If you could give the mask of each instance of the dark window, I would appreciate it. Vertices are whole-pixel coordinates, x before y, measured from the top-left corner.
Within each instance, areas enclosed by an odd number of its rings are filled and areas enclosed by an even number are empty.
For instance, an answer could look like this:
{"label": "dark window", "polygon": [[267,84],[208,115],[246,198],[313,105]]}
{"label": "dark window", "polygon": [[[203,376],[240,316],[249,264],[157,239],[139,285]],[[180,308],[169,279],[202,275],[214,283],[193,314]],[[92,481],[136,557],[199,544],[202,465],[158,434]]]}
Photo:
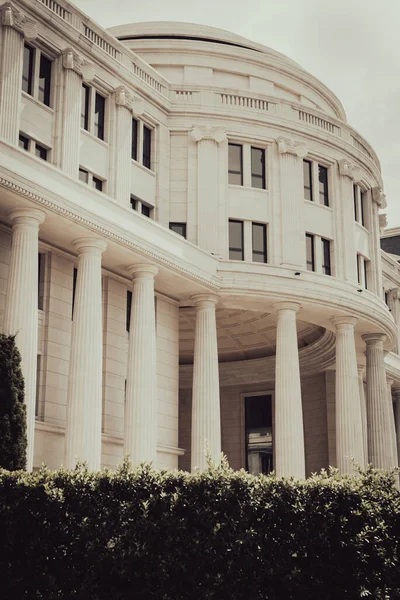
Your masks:
{"label": "dark window", "polygon": [[389,293],[385,291],[384,292],[384,300],[386,305],[389,306]]}
{"label": "dark window", "polygon": [[40,57],[39,77],[38,100],[48,106],[50,106],[51,77],[52,61],[46,57],[42,53]]}
{"label": "dark window", "polygon": [[92,184],[95,189],[99,191],[102,191],[103,189],[103,181],[100,179],[94,176],[93,176],[92,180]]}
{"label": "dark window", "polygon": [[353,184],[353,190],[354,210],[354,218],[357,223],[359,219],[358,208],[358,186],[355,184]]}
{"label": "dark window", "polygon": [[362,257],[361,256],[357,254],[357,280],[360,286],[361,284],[361,267],[360,262],[362,259]]}
{"label": "dark window", "polygon": [[35,417],[41,418],[40,411],[40,386],[41,380],[40,376],[41,370],[41,355],[37,355],[37,373],[36,388],[35,409]]}
{"label": "dark window", "polygon": [[149,169],[151,169],[151,146],[152,130],[144,125],[143,128],[143,165]]}
{"label": "dark window", "polygon": [[138,122],[136,119],[132,119],[132,138],[131,153],[131,157],[133,160],[137,160],[138,140]]}
{"label": "dark window", "polygon": [[365,193],[361,192],[361,189],[360,192],[360,206],[361,218],[361,222],[362,226],[366,227],[365,214],[365,205],[364,207],[365,201]]}
{"label": "dark window", "polygon": [[131,195],[130,200],[131,206],[133,210],[137,210],[137,200],[132,196]]}
{"label": "dark window", "polygon": [[27,151],[29,148],[29,138],[26,137],[20,134],[19,137],[19,147]]}
{"label": "dark window", "polygon": [[368,289],[368,262],[370,262],[363,258],[364,274],[364,285],[365,289]]}
{"label": "dark window", "polygon": [[252,223],[252,259],[254,262],[267,263],[267,254],[266,231],[266,224]]}
{"label": "dark window", "polygon": [[41,159],[47,161],[47,153],[48,153],[47,149],[40,145],[36,143],[35,148],[35,155]]}
{"label": "dark window", "polygon": [[143,215],[149,218],[151,217],[151,207],[143,203],[142,202],[141,211],[142,215]]}
{"label": "dark window", "polygon": [[132,291],[128,290],[127,289],[126,306],[126,331],[128,331],[129,333],[130,327],[131,312],[132,302]]}
{"label": "dark window", "polygon": [[38,309],[43,311],[44,303],[44,293],[45,271],[45,254],[39,252],[38,257]]}
{"label": "dark window", "polygon": [[185,238],[186,238],[186,223],[169,222],[169,229],[180,235]]}
{"label": "dark window", "polygon": [[94,135],[100,139],[104,141],[104,135],[105,113],[105,98],[96,92],[95,97],[95,106],[94,129]]}
{"label": "dark window", "polygon": [[322,244],[322,272],[327,275],[331,275],[331,269],[330,248],[330,241],[326,239],[322,238],[321,240]]}
{"label": "dark window", "polygon": [[246,450],[246,469],[251,473],[255,475],[260,474],[269,474],[273,469],[273,443],[272,420],[272,397],[268,395],[245,397],[245,428]]}
{"label": "dark window", "polygon": [[236,185],[243,185],[243,175],[242,146],[237,144],[228,144],[228,183]]}
{"label": "dark window", "polygon": [[251,147],[251,167],[252,187],[262,189],[266,189],[265,178],[265,150],[257,148]]}
{"label": "dark window", "polygon": [[325,206],[329,206],[328,187],[328,170],[325,166],[318,165],[319,179],[319,197],[320,203]]}
{"label": "dark window", "polygon": [[82,86],[81,105],[81,128],[87,131],[89,130],[89,111],[90,93],[90,89],[87,85],[83,84]]}
{"label": "dark window", "polygon": [[87,171],[83,169],[79,168],[79,180],[83,182],[88,183],[88,175],[89,177],[88,171]]}
{"label": "dark window", "polygon": [[304,199],[308,200],[313,201],[312,178],[312,162],[305,160],[303,160],[303,167],[304,189]]}
{"label": "dark window", "polygon": [[77,283],[77,278],[78,272],[77,268],[74,268],[73,273],[73,281],[72,300],[72,318],[73,320],[74,309],[75,299]]}
{"label": "dark window", "polygon": [[311,271],[315,271],[315,267],[314,246],[314,236],[310,234],[306,234],[306,258],[307,270]]}
{"label": "dark window", "polygon": [[244,260],[244,251],[243,228],[243,222],[235,220],[229,220],[229,259],[234,260]]}
{"label": "dark window", "polygon": [[22,85],[22,90],[28,94],[33,96],[33,75],[34,53],[34,49],[26,44],[24,45],[23,62]]}

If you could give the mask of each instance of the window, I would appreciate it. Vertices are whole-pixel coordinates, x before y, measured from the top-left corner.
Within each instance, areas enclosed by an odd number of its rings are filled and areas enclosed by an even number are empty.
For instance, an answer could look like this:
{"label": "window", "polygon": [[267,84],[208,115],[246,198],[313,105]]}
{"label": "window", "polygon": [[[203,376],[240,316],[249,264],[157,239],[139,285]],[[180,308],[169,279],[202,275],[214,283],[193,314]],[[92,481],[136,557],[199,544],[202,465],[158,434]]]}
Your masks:
{"label": "window", "polygon": [[359,254],[357,254],[357,273],[358,281],[359,285],[368,290],[369,281],[370,261]]}
{"label": "window", "polygon": [[253,262],[267,263],[267,252],[266,229],[266,224],[252,223],[252,258]]}
{"label": "window", "polygon": [[132,209],[137,211],[138,209],[138,202],[132,195],[130,198],[130,201]]}
{"label": "window", "polygon": [[315,263],[314,240],[314,236],[310,234],[306,233],[306,258],[307,270],[311,271],[315,271]]}
{"label": "window", "polygon": [[34,49],[28,45],[24,43],[23,62],[22,85],[22,90],[28,94],[33,96],[33,80],[34,58]]}
{"label": "window", "polygon": [[37,368],[36,372],[37,376],[36,383],[36,387],[35,410],[35,416],[38,420],[43,419],[43,415],[41,413],[41,393],[40,395],[41,387],[41,356],[39,353],[37,356]]}
{"label": "window", "polygon": [[151,146],[152,130],[146,126],[143,126],[143,165],[149,169],[151,169]]}
{"label": "window", "polygon": [[81,168],[79,168],[79,180],[85,183],[88,183],[89,179],[89,172]]}
{"label": "window", "polygon": [[144,202],[140,199],[132,195],[131,194],[130,201],[132,209],[136,211],[149,218],[153,218],[153,213],[154,207]]}
{"label": "window", "polygon": [[131,158],[136,161],[137,161],[138,157],[138,126],[139,124],[137,120],[133,118],[132,121],[132,137],[131,154]]}
{"label": "window", "polygon": [[39,253],[38,256],[38,309],[43,311],[44,305],[44,295],[45,273],[45,253]]}
{"label": "window", "polygon": [[358,201],[358,186],[354,184],[353,185],[353,190],[354,210],[354,218],[357,223],[359,220]]}
{"label": "window", "polygon": [[93,187],[99,191],[102,191],[103,185],[103,181],[97,177],[93,176],[92,177],[92,183]]}
{"label": "window", "polygon": [[39,158],[43,160],[47,161],[47,149],[37,143],[36,142],[35,149],[35,155]]}
{"label": "window", "polygon": [[367,194],[361,190],[360,186],[356,184],[353,185],[354,209],[354,215],[355,221],[362,225],[363,227],[367,227],[366,218],[366,208]]}
{"label": "window", "polygon": [[312,162],[305,160],[303,160],[303,167],[304,189],[304,199],[308,200],[313,201],[312,177]]}
{"label": "window", "polygon": [[186,223],[169,222],[169,229],[180,235],[185,238],[186,238]]}
{"label": "window", "polygon": [[363,261],[364,271],[364,285],[365,289],[368,289],[368,266],[369,260],[368,262],[365,258]]}
{"label": "window", "polygon": [[51,98],[52,60],[45,56],[39,49],[31,47],[27,44],[24,44],[22,79],[22,90],[36,99],[44,105],[50,106]]}
{"label": "window", "polygon": [[325,206],[329,206],[328,187],[328,170],[325,166],[318,165],[319,189],[319,202]]}
{"label": "window", "polygon": [[129,332],[130,328],[131,311],[132,303],[132,291],[128,290],[127,289],[126,304],[126,331]]}
{"label": "window", "polygon": [[21,134],[19,136],[19,147],[27,151],[28,151],[29,147],[29,138],[26,137]]}
{"label": "window", "polygon": [[228,183],[236,185],[243,185],[243,169],[242,150],[242,146],[237,144],[228,144]]}
{"label": "window", "polygon": [[322,272],[327,275],[331,275],[331,268],[330,247],[330,241],[326,239],[322,238],[321,237],[322,249]]}
{"label": "window", "polygon": [[259,148],[251,147],[251,182],[252,187],[261,189],[265,189],[265,150]]}
{"label": "window", "polygon": [[229,220],[229,259],[234,260],[244,260],[244,250],[243,227],[243,222],[235,220]]}
{"label": "window", "polygon": [[245,432],[246,454],[246,469],[253,475],[270,473],[273,469],[273,442],[272,419],[272,395],[257,395],[245,397]]}
{"label": "window", "polygon": [[96,92],[95,95],[95,104],[94,127],[94,135],[98,138],[104,141],[104,135],[105,113],[105,98]]}
{"label": "window", "polygon": [[77,283],[77,278],[78,272],[77,268],[74,268],[73,273],[73,281],[72,300],[72,318],[73,320],[74,309],[75,299]]}
{"label": "window", "polygon": [[81,128],[87,131],[89,130],[89,113],[90,91],[90,87],[82,83],[81,106]]}
{"label": "window", "polygon": [[19,135],[19,147],[28,152],[45,161],[47,161],[49,157],[49,149],[48,149],[36,141],[32,139],[21,133]]}
{"label": "window", "polygon": [[86,169],[79,167],[79,180],[91,186],[97,190],[103,192],[104,188],[105,180],[98,177]]}
{"label": "window", "polygon": [[39,78],[38,97],[39,101],[48,106],[50,106],[51,75],[52,61],[46,57],[42,53],[40,57]]}
{"label": "window", "polygon": [[365,206],[366,197],[365,193],[360,191],[360,199],[361,225],[365,227],[366,226],[365,215]]}

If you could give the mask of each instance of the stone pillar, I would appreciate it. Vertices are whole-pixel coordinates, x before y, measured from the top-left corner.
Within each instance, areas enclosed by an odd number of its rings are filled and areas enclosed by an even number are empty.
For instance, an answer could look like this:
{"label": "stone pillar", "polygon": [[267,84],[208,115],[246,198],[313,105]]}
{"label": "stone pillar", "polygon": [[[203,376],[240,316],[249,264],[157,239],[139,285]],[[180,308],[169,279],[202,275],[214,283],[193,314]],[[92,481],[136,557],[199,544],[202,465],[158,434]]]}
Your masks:
{"label": "stone pillar", "polygon": [[20,112],[21,91],[24,39],[31,40],[36,38],[37,32],[34,22],[28,19],[11,4],[5,3],[0,8],[0,23],[2,27],[2,47],[0,89],[0,138],[13,145],[18,145]]}
{"label": "stone pillar", "polygon": [[342,159],[338,161],[340,181],[340,192],[336,197],[336,201],[333,206],[333,210],[335,213],[335,222],[337,225],[335,229],[335,238],[337,250],[336,255],[336,276],[350,281],[357,282],[357,267],[355,243],[355,229],[354,198],[353,185],[361,179],[361,171],[346,159]]}
{"label": "stone pillar", "polygon": [[305,478],[305,464],[303,416],[296,322],[296,315],[301,306],[297,303],[291,302],[280,302],[273,307],[277,310],[276,368],[275,379],[275,469],[278,476],[294,476],[298,478]]}
{"label": "stone pillar", "polygon": [[61,162],[61,169],[67,174],[74,178],[78,178],[80,141],[81,129],[81,115],[82,81],[81,68],[84,60],[70,48],[64,50],[62,55],[63,75],[64,79],[63,86],[63,109],[61,117],[62,121]]}
{"label": "stone pillar", "polygon": [[219,146],[227,141],[225,131],[221,128],[195,126],[191,132],[191,137],[197,144],[198,163],[197,178],[197,242],[199,247],[213,254],[219,254],[219,245],[220,229],[226,231],[227,223],[220,223],[220,193],[226,186],[221,186],[219,166],[220,154]]}
{"label": "stone pillar", "polygon": [[388,377],[387,378],[387,411],[388,415],[389,429],[387,438],[391,445],[391,467],[398,467],[397,446],[394,410],[393,410],[392,387],[394,380]]}
{"label": "stone pillar", "polygon": [[286,138],[278,138],[277,142],[280,159],[280,186],[281,208],[281,249],[282,265],[304,270],[306,261],[305,244],[304,207],[303,159],[307,156],[306,144]]}
{"label": "stone pillar", "polygon": [[368,465],[368,449],[367,426],[367,414],[365,393],[364,386],[364,373],[365,367],[360,365],[358,367],[359,387],[360,403],[361,411],[362,431],[363,439],[364,461],[364,465]]}
{"label": "stone pillar", "polygon": [[397,330],[397,334],[394,347],[392,351],[398,354],[399,352],[400,330],[400,306],[399,302],[400,294],[400,288],[395,288],[390,290],[388,294],[388,306],[391,312],[396,325]]}
{"label": "stone pillar", "polygon": [[359,384],[354,334],[354,329],[357,319],[350,316],[334,317],[332,321],[336,328],[336,375],[335,392],[336,408],[335,412],[336,418],[336,444],[337,466],[341,474],[350,474],[356,472],[352,459],[360,466],[364,466],[364,452]]}
{"label": "stone pillar", "polygon": [[155,463],[157,451],[157,396],[156,373],[156,345],[155,312],[154,279],[159,270],[156,266],[149,264],[136,264],[128,267],[133,279],[131,317],[130,322],[126,395],[124,426],[124,453],[129,455],[132,462],[135,466],[143,462],[150,462]]}
{"label": "stone pillar", "polygon": [[45,213],[36,209],[16,208],[10,210],[8,214],[13,224],[11,255],[4,318],[4,333],[16,336],[16,344],[21,354],[22,364],[22,371],[25,382],[25,398],[27,422],[27,469],[32,471],[33,463],[37,362],[38,330],[38,237],[39,225],[44,221]]}
{"label": "stone pillar", "polygon": [[194,351],[192,411],[191,466],[192,472],[197,468],[203,471],[206,467],[206,447],[210,453],[212,461],[216,464],[220,463],[221,443],[220,398],[216,318],[216,305],[219,297],[211,295],[200,294],[193,297],[196,310],[195,345]]}
{"label": "stone pillar", "polygon": [[86,461],[90,469],[99,471],[101,464],[102,393],[102,296],[101,273],[101,257],[107,246],[105,241],[92,238],[82,238],[74,241],[74,245],[78,251],[78,271],[75,296],[70,357],[67,408],[65,451],[65,468],[74,468],[77,459]]}
{"label": "stone pillar", "polygon": [[398,388],[394,390],[394,395],[395,401],[394,405],[395,415],[396,441],[397,449],[397,456],[399,466],[400,464],[400,389]]}
{"label": "stone pillar", "polygon": [[379,188],[374,187],[369,194],[371,205],[370,242],[371,262],[370,275],[372,285],[368,287],[378,295],[383,300],[383,283],[381,257],[380,235],[379,210],[387,207],[386,199],[384,194]]}
{"label": "stone pillar", "polygon": [[388,469],[391,465],[392,447],[388,440],[388,432],[390,428],[388,420],[387,401],[387,388],[384,358],[383,343],[385,339],[385,334],[374,333],[362,336],[366,344],[367,370],[366,368],[367,384],[367,408],[368,442],[369,461],[376,468]]}

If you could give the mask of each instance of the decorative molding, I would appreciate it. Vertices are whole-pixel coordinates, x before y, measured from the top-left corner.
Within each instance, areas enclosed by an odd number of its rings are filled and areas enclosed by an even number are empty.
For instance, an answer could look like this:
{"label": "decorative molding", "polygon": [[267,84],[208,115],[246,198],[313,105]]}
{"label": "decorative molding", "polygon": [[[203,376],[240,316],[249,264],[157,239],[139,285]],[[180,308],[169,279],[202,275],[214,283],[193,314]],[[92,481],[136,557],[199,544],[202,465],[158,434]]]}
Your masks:
{"label": "decorative molding", "polygon": [[201,126],[194,126],[190,133],[191,137],[195,142],[199,142],[203,140],[210,140],[215,142],[218,144],[220,144],[227,140],[225,129],[219,127]]}
{"label": "decorative molding", "polygon": [[388,223],[386,213],[383,213],[379,214],[379,226],[380,230],[382,230],[386,228]]}
{"label": "decorative molding", "polygon": [[278,148],[279,153],[283,154],[287,153],[292,154],[300,158],[305,158],[308,154],[305,142],[299,142],[289,138],[279,137],[276,141]]}
{"label": "decorative molding", "polygon": [[356,182],[360,181],[362,177],[362,173],[360,169],[349,161],[349,160],[345,158],[338,161],[339,175],[348,177]]}
{"label": "decorative molding", "polygon": [[385,194],[382,191],[379,187],[375,187],[373,188],[372,189],[372,198],[375,203],[381,208],[383,209],[387,207],[386,198]]}
{"label": "decorative molding", "polygon": [[38,34],[36,25],[34,21],[28,18],[22,13],[10,2],[0,5],[0,25],[5,26],[12,27],[21,33],[26,40],[35,40]]}
{"label": "decorative molding", "polygon": [[125,107],[133,113],[134,115],[139,116],[143,114],[145,109],[144,101],[140,98],[136,97],[131,93],[122,85],[114,90],[115,92],[115,101],[117,106]]}
{"label": "decorative molding", "polygon": [[62,64],[65,69],[70,69],[75,71],[80,74],[81,74],[85,61],[79,54],[72,49],[73,48],[68,47],[62,51]]}

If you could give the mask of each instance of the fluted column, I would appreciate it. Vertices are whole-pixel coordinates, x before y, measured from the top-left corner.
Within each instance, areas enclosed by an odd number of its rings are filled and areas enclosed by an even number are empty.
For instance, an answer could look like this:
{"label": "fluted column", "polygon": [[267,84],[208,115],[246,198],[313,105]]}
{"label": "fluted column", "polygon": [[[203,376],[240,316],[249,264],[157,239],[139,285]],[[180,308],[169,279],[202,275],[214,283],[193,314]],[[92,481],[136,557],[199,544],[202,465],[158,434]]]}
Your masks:
{"label": "fluted column", "polygon": [[352,460],[353,458],[357,465],[364,466],[364,452],[359,384],[354,334],[354,329],[357,319],[350,316],[332,318],[336,331],[336,441],[337,466],[341,474],[355,473],[355,469]]}
{"label": "fluted column", "polygon": [[25,398],[27,422],[27,469],[31,471],[33,464],[37,363],[38,327],[38,236],[39,226],[44,220],[46,214],[39,210],[23,208],[14,208],[7,214],[13,223],[12,244],[4,318],[4,333],[16,335],[16,344],[21,354],[22,364],[22,371],[25,383]]}
{"label": "fluted column", "polygon": [[394,380],[388,377],[386,378],[387,384],[387,408],[389,427],[388,436],[388,441],[390,441],[391,447],[391,467],[398,467],[397,447],[396,434],[395,424],[395,420],[393,408],[392,387]]}
{"label": "fluted column", "polygon": [[358,368],[359,385],[360,405],[361,411],[362,431],[363,439],[364,461],[363,465],[367,465],[368,461],[368,449],[367,426],[367,414],[365,393],[364,386],[364,373],[365,367],[359,365]]}
{"label": "fluted column", "polygon": [[101,257],[107,246],[103,240],[91,238],[84,238],[73,241],[78,253],[78,266],[73,319],[68,388],[65,451],[65,467],[74,468],[77,459],[86,461],[90,469],[96,470],[100,469],[101,463],[102,388],[102,298],[101,275]]}
{"label": "fluted column", "polygon": [[80,71],[81,66],[83,59],[69,48],[63,52],[62,59],[64,83],[63,94],[62,129],[62,133],[61,168],[69,175],[73,177],[78,177],[79,161],[79,154],[78,150],[80,146],[81,122],[82,77]]}
{"label": "fluted column", "polygon": [[357,283],[357,269],[355,243],[355,231],[354,196],[353,185],[361,179],[362,174],[360,169],[346,159],[342,159],[338,161],[339,175],[339,187],[337,196],[332,208],[335,214],[335,242],[337,247],[335,269],[337,277],[352,281]]}
{"label": "fluted column", "polygon": [[366,368],[367,386],[367,412],[368,434],[368,444],[369,460],[375,468],[380,468],[387,469],[391,467],[392,444],[388,442],[388,432],[390,428],[388,420],[387,401],[387,388],[384,359],[383,344],[386,335],[377,333],[362,336],[366,344],[367,370]]}
{"label": "fluted column", "polygon": [[395,421],[396,434],[397,456],[399,466],[400,464],[400,389],[394,389],[394,395],[395,401],[394,405],[395,413]]}
{"label": "fluted column", "polygon": [[298,478],[305,478],[305,471],[304,436],[300,373],[296,321],[296,315],[301,306],[297,303],[291,302],[282,302],[274,306],[277,311],[276,367],[275,378],[275,469],[278,476],[294,476]]}
{"label": "fluted column", "polygon": [[192,404],[191,465],[192,472],[196,469],[204,470],[206,466],[206,447],[210,453],[212,461],[216,464],[220,463],[221,443],[220,401],[216,316],[216,305],[219,297],[211,295],[200,294],[193,297],[196,310],[195,343],[194,354]]}
{"label": "fluted column", "polygon": [[158,271],[156,266],[147,264],[131,265],[129,269],[133,279],[132,302],[129,337],[127,382],[124,427],[124,454],[130,455],[131,462],[135,465],[145,461],[155,463],[157,451],[157,396],[156,373],[156,344],[154,279]]}

